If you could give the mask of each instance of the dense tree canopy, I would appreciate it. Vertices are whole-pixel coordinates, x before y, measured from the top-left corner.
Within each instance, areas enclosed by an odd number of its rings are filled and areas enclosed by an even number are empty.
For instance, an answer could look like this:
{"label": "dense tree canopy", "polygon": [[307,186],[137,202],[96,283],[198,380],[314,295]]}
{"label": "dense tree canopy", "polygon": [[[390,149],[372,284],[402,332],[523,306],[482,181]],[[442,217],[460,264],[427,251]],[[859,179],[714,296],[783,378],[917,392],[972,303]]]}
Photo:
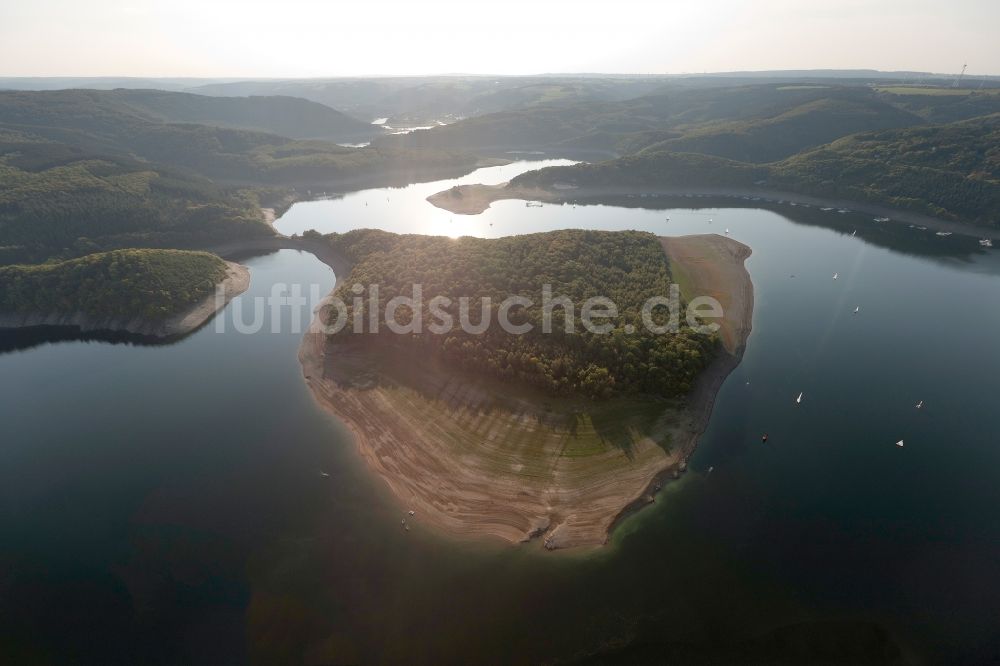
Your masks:
{"label": "dense tree canopy", "polygon": [[226,264],[210,253],[172,250],[115,250],[57,263],[38,265],[13,265],[0,267],[0,312],[59,313],[82,313],[98,317],[143,317],[153,320],[161,320],[183,311],[212,294],[217,283],[226,275]]}
{"label": "dense tree canopy", "polygon": [[[350,306],[355,296],[352,285],[378,285],[381,308],[395,296],[411,296],[414,283],[422,285],[424,330],[419,334],[397,335],[382,324],[377,334],[354,334],[353,317],[364,316],[350,307],[351,323],[334,336],[340,341],[353,340],[372,345],[393,345],[440,357],[464,369],[504,379],[522,381],[556,393],[580,393],[601,398],[615,393],[642,393],[671,396],[684,394],[715,353],[717,340],[684,327],[674,334],[653,334],[643,326],[640,311],[647,298],[669,295],[671,274],[658,238],[650,233],[571,230],[492,239],[396,235],[369,229],[328,236],[331,243],[356,262],[349,278],[339,289],[339,296]],[[585,330],[578,322],[583,302],[594,296],[607,296],[618,308],[618,317],[594,322],[612,324],[613,331],[602,335]],[[543,333],[542,289],[550,284],[553,297],[566,296],[575,304],[576,319],[575,333],[565,333],[562,307],[552,309],[552,333]],[[459,325],[460,297],[471,297],[470,322],[480,322],[480,298],[490,297],[492,324],[483,335],[464,332]],[[524,335],[509,334],[496,324],[499,305],[511,294],[531,298],[532,306],[511,309],[510,321],[516,324],[531,324],[534,330]],[[450,332],[439,334],[427,329],[431,321],[430,300],[443,295],[453,302],[442,309],[453,316],[455,324]],[[403,307],[398,322],[407,323],[410,311]]]}

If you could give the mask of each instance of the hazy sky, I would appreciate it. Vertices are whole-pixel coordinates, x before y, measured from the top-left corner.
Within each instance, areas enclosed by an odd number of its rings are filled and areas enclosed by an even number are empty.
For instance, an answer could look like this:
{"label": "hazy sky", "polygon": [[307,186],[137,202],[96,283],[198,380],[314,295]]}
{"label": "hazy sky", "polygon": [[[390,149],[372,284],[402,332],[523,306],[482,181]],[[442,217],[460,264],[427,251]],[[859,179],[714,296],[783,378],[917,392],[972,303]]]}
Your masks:
{"label": "hazy sky", "polygon": [[905,69],[951,73],[968,63],[968,73],[1000,73],[1000,0],[777,0],[661,1],[615,0],[398,1],[232,0],[0,0],[0,76],[116,76],[304,77],[371,74],[601,72],[666,73],[770,69],[849,68]]}

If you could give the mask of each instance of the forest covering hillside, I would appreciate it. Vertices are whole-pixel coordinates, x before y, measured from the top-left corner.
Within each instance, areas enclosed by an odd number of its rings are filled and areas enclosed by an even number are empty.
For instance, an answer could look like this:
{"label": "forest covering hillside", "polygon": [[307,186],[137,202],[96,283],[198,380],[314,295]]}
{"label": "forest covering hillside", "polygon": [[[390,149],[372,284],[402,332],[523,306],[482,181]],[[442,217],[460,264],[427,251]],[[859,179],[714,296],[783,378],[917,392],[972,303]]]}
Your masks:
{"label": "forest covering hillside", "polygon": [[113,90],[109,95],[114,100],[130,107],[154,120],[171,123],[192,123],[253,130],[298,139],[324,139],[341,142],[367,140],[381,132],[381,128],[346,115],[328,106],[300,98],[285,96],[215,97],[158,90],[121,90]]}
{"label": "forest covering hillside", "polygon": [[72,257],[104,249],[133,246],[183,246],[271,234],[250,195],[223,191],[209,180],[127,158],[98,156],[68,145],[46,141],[16,132],[0,132],[0,263],[42,261],[51,257]]}
{"label": "forest covering hillside", "polygon": [[551,187],[557,183],[570,183],[583,187],[722,188],[786,190],[827,197],[870,202],[993,227],[1000,225],[1000,113],[945,125],[931,125],[856,134],[770,164],[755,164],[692,153],[649,151],[601,163],[551,168],[523,174],[512,180],[512,186]]}
{"label": "forest covering hillside", "polygon": [[[470,156],[432,150],[415,153],[396,147],[355,149],[341,147],[332,142],[313,140],[299,140],[264,132],[192,123],[165,122],[128,102],[139,93],[127,91],[72,90],[52,92],[0,92],[0,129],[28,134],[72,146],[94,154],[132,157],[157,164],[184,169],[226,184],[310,185],[377,177],[398,172],[412,178],[420,170],[468,169],[475,161]],[[251,109],[260,108],[261,100],[244,99],[226,103]],[[176,93],[159,93],[159,99],[180,99],[189,107],[189,96]],[[161,101],[160,108],[168,106]]]}
{"label": "forest covering hillside", "polygon": [[[956,119],[980,115],[987,109],[1000,112],[1000,95],[980,95],[985,101],[974,105],[964,104],[960,95],[946,102],[913,100],[862,86],[758,84],[732,87],[694,88],[666,86],[652,94],[628,100],[584,101],[570,105],[549,104],[486,115],[411,135],[382,137],[379,145],[400,145],[412,149],[462,149],[489,152],[533,148],[554,155],[593,152],[622,157],[646,149],[690,150],[755,162],[768,162],[855,132],[919,125],[928,122],[927,106],[946,105]],[[660,144],[672,141],[679,143],[678,149]]]}
{"label": "forest covering hillside", "polygon": [[144,123],[198,124],[247,130],[293,138],[318,138],[336,141],[351,141],[370,137],[379,133],[380,129],[321,104],[293,97],[214,97],[159,90],[95,90],[72,89],[55,91],[0,91],[0,117],[5,123],[78,130],[99,135],[112,136],[124,129],[123,125],[138,125]]}
{"label": "forest covering hillside", "polygon": [[[397,235],[370,229],[327,236],[330,243],[355,261],[352,272],[339,291],[346,304],[354,302],[348,284],[379,285],[382,308],[393,296],[410,296],[415,283],[423,285],[423,330],[419,335],[397,335],[383,325],[377,334],[354,334],[352,323],[333,336],[336,341],[399,346],[417,353],[435,355],[458,367],[503,379],[520,381],[556,393],[579,393],[601,398],[617,393],[640,393],[667,396],[683,395],[716,352],[717,338],[696,333],[685,325],[676,334],[656,335],[644,328],[639,312],[648,297],[668,295],[671,281],[668,263],[658,238],[651,233],[570,230],[491,239]],[[612,323],[613,331],[604,335],[588,332],[576,321],[576,334],[565,334],[562,308],[553,309],[551,334],[543,334],[542,285],[551,284],[553,296],[567,295],[576,305],[578,318],[585,299],[605,295],[617,305],[619,317],[594,323]],[[459,297],[471,297],[470,322],[480,322],[480,298],[490,297],[493,323],[484,334],[465,333],[459,325]],[[523,335],[511,335],[496,324],[498,306],[510,295],[523,295],[535,301],[532,306],[512,308],[510,319],[513,324],[531,323],[533,330]],[[438,320],[429,313],[430,300],[443,295],[454,302],[443,309],[455,318],[451,332],[435,335],[427,326]],[[402,308],[399,323],[405,323],[410,310]],[[349,309],[350,317],[364,316]],[[628,326],[637,332],[625,333]]]}
{"label": "forest covering hillside", "polygon": [[208,253],[171,250],[116,250],[61,262],[30,266],[24,265],[0,266],[0,312],[8,313],[83,314],[98,318],[119,317],[143,317],[152,321],[164,320],[189,308],[212,294],[216,285],[226,274],[226,265],[222,260]]}

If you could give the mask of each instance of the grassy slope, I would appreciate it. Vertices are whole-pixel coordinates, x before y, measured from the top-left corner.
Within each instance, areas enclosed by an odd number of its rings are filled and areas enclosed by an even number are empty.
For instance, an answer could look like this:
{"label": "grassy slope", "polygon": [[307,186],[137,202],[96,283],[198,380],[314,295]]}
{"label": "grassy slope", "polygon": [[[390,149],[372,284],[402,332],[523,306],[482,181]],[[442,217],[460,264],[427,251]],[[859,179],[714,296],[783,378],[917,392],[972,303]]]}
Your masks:
{"label": "grassy slope", "polygon": [[152,320],[162,320],[184,311],[213,293],[214,287],[226,274],[225,262],[209,253],[168,250],[118,250],[61,262],[33,266],[17,265],[0,267],[0,312],[75,313],[80,312],[96,317],[129,317],[142,316]]}

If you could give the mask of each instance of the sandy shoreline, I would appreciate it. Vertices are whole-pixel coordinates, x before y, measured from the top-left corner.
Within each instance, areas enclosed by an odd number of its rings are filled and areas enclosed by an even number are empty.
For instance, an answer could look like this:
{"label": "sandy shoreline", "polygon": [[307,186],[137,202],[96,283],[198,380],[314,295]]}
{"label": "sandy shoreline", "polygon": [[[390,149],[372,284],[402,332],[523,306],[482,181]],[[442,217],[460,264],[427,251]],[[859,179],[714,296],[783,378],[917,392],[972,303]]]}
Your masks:
{"label": "sandy shoreline", "polygon": [[[752,253],[751,248],[717,235],[677,237],[671,245],[668,238],[660,237],[665,250],[673,262],[687,260],[703,265],[708,258],[704,254],[705,249],[732,253],[732,261],[720,266],[723,273],[689,286],[692,293],[715,296],[723,305],[726,315],[721,333],[724,350],[700,376],[688,400],[692,424],[690,435],[681,448],[685,451],[683,465],[686,469],[687,460],[695,450],[700,439],[708,426],[718,393],[725,381],[741,362],[752,327],[754,296],[753,285],[743,263]],[[609,531],[614,529],[622,520],[652,501],[656,492],[671,480],[678,478],[680,469],[672,467],[661,471],[650,481],[642,495],[625,506],[610,526]],[[718,288],[725,284],[737,284],[738,288],[727,294]],[[707,244],[684,242],[702,238]],[[718,241],[731,241],[728,248]]]}
{"label": "sandy shoreline", "polygon": [[[492,537],[513,543],[538,539],[549,548],[602,545],[622,516],[647,503],[666,478],[680,473],[708,423],[717,390],[740,359],[752,321],[753,287],[743,263],[751,249],[719,235],[663,240],[671,260],[691,262],[686,271],[692,275],[700,260],[727,264],[716,271],[701,271],[702,283],[690,285],[723,297],[733,336],[716,361],[705,371],[683,408],[664,411],[659,437],[641,436],[628,453],[610,447],[585,459],[561,455],[572,436],[558,430],[546,431],[536,406],[526,399],[495,409],[486,390],[475,381],[443,374],[429,392],[432,398],[398,383],[359,379],[356,370],[371,365],[348,349],[332,346],[315,320],[303,339],[299,353],[305,379],[318,403],[350,428],[362,459],[388,486],[401,505],[401,515],[414,510],[412,521],[452,536]],[[523,435],[541,439],[543,454],[531,460],[519,458],[513,442]],[[669,454],[653,440],[670,433]],[[340,262],[334,269],[344,277],[350,267]]]}
{"label": "sandy shoreline", "polygon": [[141,317],[96,317],[82,312],[20,313],[0,313],[0,329],[19,329],[46,326],[74,327],[85,333],[102,331],[126,333],[148,337],[169,338],[184,335],[198,329],[234,298],[248,289],[250,282],[250,274],[248,268],[237,263],[227,261],[226,276],[221,283],[224,289],[224,298],[220,303],[214,292],[184,312],[160,321],[151,321]]}
{"label": "sandy shoreline", "polygon": [[761,204],[773,204],[781,201],[816,207],[842,208],[878,217],[887,217],[894,221],[977,238],[994,238],[995,231],[963,222],[945,220],[925,214],[892,208],[877,204],[838,199],[831,199],[784,191],[753,188],[749,189],[727,188],[667,188],[639,187],[546,189],[517,187],[508,187],[507,182],[496,185],[464,185],[439,192],[426,198],[431,204],[457,214],[476,215],[488,209],[493,202],[503,200],[518,200],[563,203],[606,197],[714,197],[738,199],[742,201],[757,198]]}

